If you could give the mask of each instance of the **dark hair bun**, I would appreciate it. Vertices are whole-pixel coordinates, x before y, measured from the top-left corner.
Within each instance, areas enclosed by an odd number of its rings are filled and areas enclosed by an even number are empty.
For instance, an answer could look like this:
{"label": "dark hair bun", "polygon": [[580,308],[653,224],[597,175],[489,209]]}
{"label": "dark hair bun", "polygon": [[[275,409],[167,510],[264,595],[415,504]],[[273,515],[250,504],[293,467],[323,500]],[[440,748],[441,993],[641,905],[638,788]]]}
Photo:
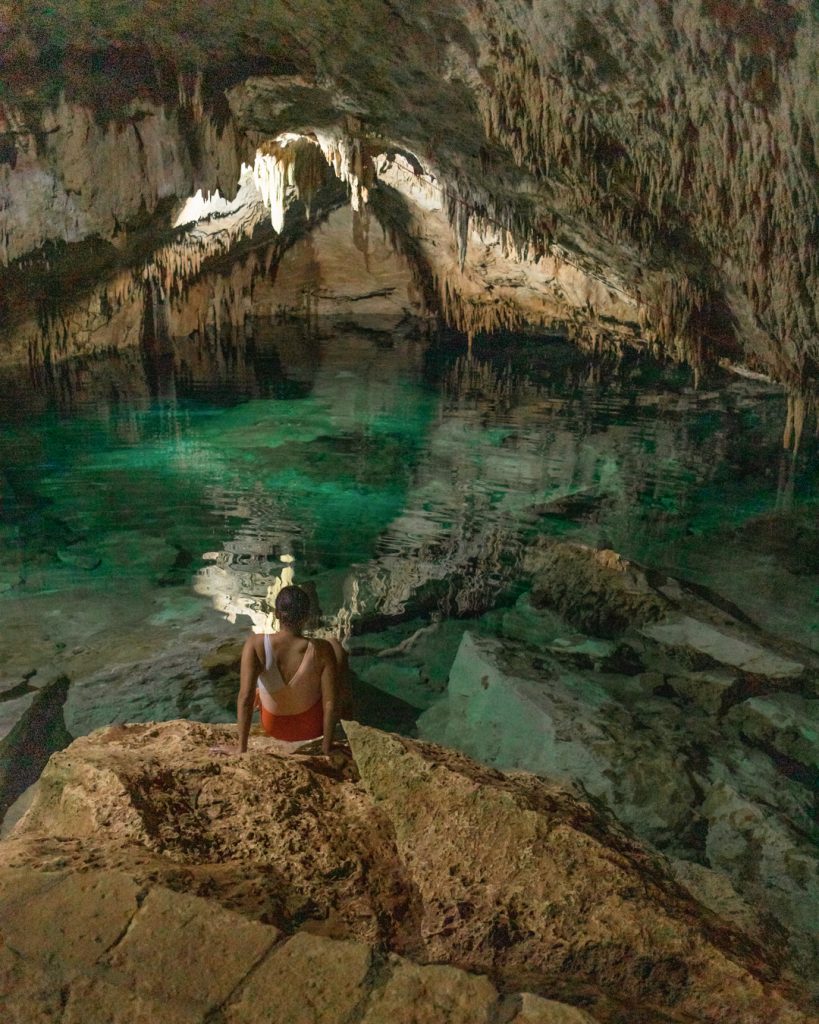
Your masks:
{"label": "dark hair bun", "polygon": [[277,617],[283,624],[296,625],[308,618],[310,611],[310,600],[308,594],[298,586],[292,585],[283,588],[278,594],[275,600],[275,609]]}

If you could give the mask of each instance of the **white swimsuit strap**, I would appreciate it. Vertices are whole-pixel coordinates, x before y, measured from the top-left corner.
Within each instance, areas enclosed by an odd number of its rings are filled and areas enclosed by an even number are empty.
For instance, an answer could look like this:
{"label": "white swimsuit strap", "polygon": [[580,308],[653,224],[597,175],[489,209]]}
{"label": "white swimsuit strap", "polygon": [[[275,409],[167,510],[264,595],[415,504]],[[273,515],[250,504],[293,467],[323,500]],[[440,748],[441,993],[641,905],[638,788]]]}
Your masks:
{"label": "white swimsuit strap", "polygon": [[265,670],[269,670],[272,666],[273,662],[273,655],[271,637],[270,633],[265,633],[263,637],[265,656]]}
{"label": "white swimsuit strap", "polygon": [[[273,653],[271,638],[270,634],[263,634],[263,640],[265,655],[265,665],[264,672],[269,675],[272,671],[274,684],[272,691],[274,693],[285,686],[284,680],[279,669]],[[257,676],[257,687],[265,695],[271,697],[271,689],[265,683],[261,675]]]}

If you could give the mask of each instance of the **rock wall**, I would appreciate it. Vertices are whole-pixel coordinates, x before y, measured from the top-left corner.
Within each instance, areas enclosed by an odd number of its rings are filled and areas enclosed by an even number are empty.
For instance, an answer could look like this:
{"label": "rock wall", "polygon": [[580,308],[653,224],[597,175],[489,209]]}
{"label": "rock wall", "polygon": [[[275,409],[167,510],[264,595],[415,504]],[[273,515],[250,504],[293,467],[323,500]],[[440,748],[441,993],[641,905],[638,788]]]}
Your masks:
{"label": "rock wall", "polygon": [[135,97],[118,121],[110,121],[104,113],[62,98],[35,123],[23,121],[18,111],[0,105],[0,135],[8,144],[0,167],[0,265],[11,263],[51,242],[75,242],[93,237],[122,245],[131,225],[153,214],[163,201],[177,202],[201,188],[233,196],[238,186],[241,159],[249,147],[230,122],[220,127],[209,114],[193,109],[184,94],[175,108]]}

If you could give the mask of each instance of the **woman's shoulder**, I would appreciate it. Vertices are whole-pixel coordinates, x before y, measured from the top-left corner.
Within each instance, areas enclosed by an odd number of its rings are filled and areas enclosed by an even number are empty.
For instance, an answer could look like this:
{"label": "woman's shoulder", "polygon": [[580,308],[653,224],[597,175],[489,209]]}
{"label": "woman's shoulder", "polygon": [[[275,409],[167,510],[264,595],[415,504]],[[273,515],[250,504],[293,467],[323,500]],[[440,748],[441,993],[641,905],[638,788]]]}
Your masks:
{"label": "woman's shoulder", "polygon": [[326,658],[334,658],[335,656],[334,648],[332,644],[329,640],[320,638],[310,638],[309,642],[313,645],[314,649],[319,656]]}
{"label": "woman's shoulder", "polygon": [[251,631],[246,637],[244,644],[244,649],[251,649],[257,652],[262,651],[264,644],[264,634]]}

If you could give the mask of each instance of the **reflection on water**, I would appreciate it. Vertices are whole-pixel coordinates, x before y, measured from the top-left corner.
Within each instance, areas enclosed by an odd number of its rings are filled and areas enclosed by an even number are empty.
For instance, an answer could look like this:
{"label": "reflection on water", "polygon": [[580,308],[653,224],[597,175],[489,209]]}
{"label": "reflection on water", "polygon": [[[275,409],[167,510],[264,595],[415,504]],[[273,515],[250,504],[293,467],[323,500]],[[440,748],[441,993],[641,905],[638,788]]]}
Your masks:
{"label": "reflection on water", "polygon": [[[688,373],[643,362],[592,363],[555,339],[504,339],[471,354],[355,329],[319,332],[257,318],[252,336],[177,338],[158,363],[130,350],[38,371],[9,370],[2,383],[2,556],[0,590],[5,601],[30,594],[99,590],[126,607],[135,590],[194,589],[231,618],[247,615],[259,628],[270,623],[269,607],[279,587],[291,579],[313,581],[329,628],[359,632],[404,615],[474,615],[514,596],[522,586],[522,554],[538,534],[567,535],[701,578],[720,575],[716,561],[745,546],[768,558],[758,530],[749,546],[741,524],[767,513],[816,507],[815,441],[805,441],[797,458],[780,453],[785,400],[776,390],[742,381],[692,389]],[[815,606],[803,613],[802,640],[815,628]]]}

